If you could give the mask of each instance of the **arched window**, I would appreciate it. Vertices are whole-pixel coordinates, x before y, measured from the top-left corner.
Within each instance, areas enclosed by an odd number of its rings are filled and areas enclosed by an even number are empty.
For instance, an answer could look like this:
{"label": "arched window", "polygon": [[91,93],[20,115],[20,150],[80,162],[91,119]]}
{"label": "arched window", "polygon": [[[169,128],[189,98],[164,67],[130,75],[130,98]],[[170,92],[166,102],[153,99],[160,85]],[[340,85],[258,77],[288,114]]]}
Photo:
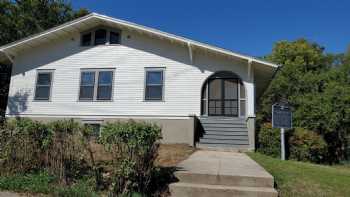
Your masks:
{"label": "arched window", "polygon": [[231,72],[227,71],[220,71],[210,76],[205,82],[202,89],[201,102],[201,114],[211,116],[221,116],[240,117],[244,117],[246,108],[245,105],[245,89],[243,84],[239,77],[235,74]]}

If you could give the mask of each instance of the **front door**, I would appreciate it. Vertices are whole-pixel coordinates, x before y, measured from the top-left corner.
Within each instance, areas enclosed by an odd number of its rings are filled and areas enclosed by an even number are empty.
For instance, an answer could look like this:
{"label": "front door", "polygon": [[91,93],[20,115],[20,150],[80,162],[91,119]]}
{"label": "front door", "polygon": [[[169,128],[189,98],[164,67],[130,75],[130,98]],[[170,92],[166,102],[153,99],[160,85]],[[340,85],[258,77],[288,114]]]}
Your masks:
{"label": "front door", "polygon": [[239,113],[237,112],[239,111],[238,106],[238,86],[239,82],[238,79],[232,78],[215,78],[213,79],[209,79],[208,84],[208,115],[211,116],[224,116],[237,117]]}

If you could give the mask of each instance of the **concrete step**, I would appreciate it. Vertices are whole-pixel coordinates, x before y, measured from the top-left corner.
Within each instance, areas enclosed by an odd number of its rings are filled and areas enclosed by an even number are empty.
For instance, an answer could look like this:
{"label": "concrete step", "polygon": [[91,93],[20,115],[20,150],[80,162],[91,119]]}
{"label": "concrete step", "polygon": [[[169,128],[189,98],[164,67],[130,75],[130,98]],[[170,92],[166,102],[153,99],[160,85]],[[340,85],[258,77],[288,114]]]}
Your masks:
{"label": "concrete step", "polygon": [[213,185],[237,186],[252,187],[268,187],[273,188],[274,184],[273,178],[271,177],[248,176],[244,176],[236,175],[235,176],[229,175],[206,174],[204,173],[196,173],[185,171],[178,171],[174,173],[179,182],[190,183],[202,184]]}
{"label": "concrete step", "polygon": [[204,134],[202,138],[200,139],[213,139],[222,140],[220,139],[227,140],[248,140],[248,135],[216,135]]}
{"label": "concrete step", "polygon": [[278,193],[273,188],[257,187],[252,187],[232,186],[216,185],[198,184],[178,182],[179,183],[174,183],[169,185],[171,197],[230,197],[234,196],[245,197],[277,197]]}
{"label": "concrete step", "polygon": [[236,145],[249,145],[249,144],[248,140],[244,139],[211,139],[201,138],[200,141],[200,143],[207,144],[215,144],[219,145],[221,144],[225,145],[223,144]]}
{"label": "concrete step", "polygon": [[245,124],[246,122],[245,120],[239,119],[218,119],[208,118],[206,119],[200,119],[200,122],[203,124],[207,123],[208,124]]}
{"label": "concrete step", "polygon": [[245,145],[229,144],[219,144],[205,143],[199,142],[197,143],[196,144],[196,148],[201,149],[207,150],[224,151],[233,151],[235,152],[239,151],[239,152],[243,151],[243,152],[248,150],[249,149],[249,145]]}
{"label": "concrete step", "polygon": [[246,123],[242,123],[238,124],[237,122],[237,124],[233,123],[202,123],[202,126],[205,127],[212,127],[217,128],[215,127],[220,127],[227,128],[225,127],[232,128],[247,128],[247,127]]}
{"label": "concrete step", "polygon": [[241,132],[245,132],[243,131],[247,132],[249,130],[246,128],[236,128],[232,127],[230,128],[222,127],[224,128],[220,127],[203,127],[204,131],[210,130],[213,131],[223,131],[234,132],[236,131]]}
{"label": "concrete step", "polygon": [[244,135],[248,135],[248,132],[246,131],[222,131],[210,130],[206,130],[204,134],[205,135],[220,135],[225,136],[223,135],[233,136],[237,135],[240,136]]}

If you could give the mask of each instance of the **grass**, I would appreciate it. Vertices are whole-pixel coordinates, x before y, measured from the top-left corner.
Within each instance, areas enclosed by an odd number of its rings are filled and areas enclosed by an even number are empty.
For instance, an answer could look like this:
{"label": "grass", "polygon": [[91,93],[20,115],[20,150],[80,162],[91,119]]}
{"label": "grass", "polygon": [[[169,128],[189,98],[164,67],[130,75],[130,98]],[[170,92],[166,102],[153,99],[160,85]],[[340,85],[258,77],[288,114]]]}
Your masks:
{"label": "grass", "polygon": [[270,173],[274,176],[278,191],[280,196],[285,197],[292,197],[296,196],[305,197],[322,197],[324,196],[341,197],[350,195],[350,166],[329,166],[293,161],[283,161],[258,153],[248,153],[249,156],[262,166]]}
{"label": "grass", "polygon": [[14,191],[17,192],[33,194],[47,194],[51,196],[66,197],[72,197],[70,196],[79,197],[94,197],[99,195],[93,191],[93,183],[91,183],[91,179],[82,179],[70,186],[64,186],[57,183],[57,179],[54,177],[49,175],[45,172],[38,172],[36,173],[20,174],[8,176],[0,176],[0,190]]}

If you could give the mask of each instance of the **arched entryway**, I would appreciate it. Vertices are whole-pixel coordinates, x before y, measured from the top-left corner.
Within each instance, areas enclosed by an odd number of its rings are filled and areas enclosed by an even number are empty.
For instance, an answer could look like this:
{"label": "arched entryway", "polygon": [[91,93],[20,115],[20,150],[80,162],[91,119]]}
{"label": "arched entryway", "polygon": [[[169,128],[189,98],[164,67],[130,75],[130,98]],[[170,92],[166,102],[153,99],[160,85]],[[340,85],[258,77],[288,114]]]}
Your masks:
{"label": "arched entryway", "polygon": [[217,116],[240,117],[244,117],[246,109],[246,98],[245,89],[243,84],[240,78],[235,73],[228,71],[221,71],[217,72],[210,76],[208,78],[203,85],[202,89],[201,100],[201,114],[205,116]]}

